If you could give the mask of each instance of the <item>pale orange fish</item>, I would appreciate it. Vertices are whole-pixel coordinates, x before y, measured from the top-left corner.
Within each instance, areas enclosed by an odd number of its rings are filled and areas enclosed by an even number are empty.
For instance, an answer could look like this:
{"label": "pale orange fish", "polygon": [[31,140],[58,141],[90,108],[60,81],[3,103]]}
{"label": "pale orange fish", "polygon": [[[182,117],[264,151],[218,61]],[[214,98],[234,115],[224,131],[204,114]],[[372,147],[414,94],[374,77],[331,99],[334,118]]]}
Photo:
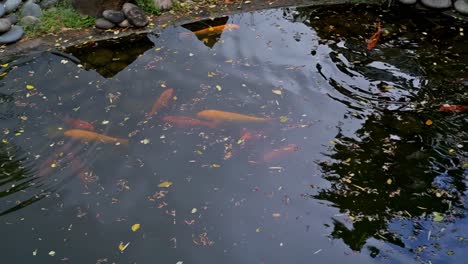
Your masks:
{"label": "pale orange fish", "polygon": [[267,118],[257,117],[241,114],[216,110],[205,110],[198,113],[196,114],[200,118],[211,120],[217,122],[238,122],[242,123],[259,122],[266,122],[271,121],[271,118]]}
{"label": "pale orange fish", "polygon": [[79,129],[83,129],[93,131],[95,130],[94,126],[90,123],[84,120],[72,118],[68,116],[65,116],[63,119],[65,123],[69,126],[73,128]]}
{"label": "pale orange fish", "polygon": [[164,108],[168,107],[173,97],[174,89],[170,88],[170,89],[165,90],[158,98],[153,105],[151,110],[148,114],[148,116],[152,116],[154,115],[163,108]]}
{"label": "pale orange fish", "polygon": [[271,162],[276,160],[281,157],[287,153],[293,152],[298,150],[299,148],[298,146],[294,144],[291,144],[281,148],[275,149],[267,153],[263,156],[263,161],[267,162]]}
{"label": "pale orange fish", "polygon": [[[220,34],[225,30],[229,30],[238,29],[240,28],[240,26],[236,24],[224,24],[226,25],[222,25],[211,27],[210,27],[192,32],[194,34],[199,37],[205,37],[213,35]],[[184,32],[182,35],[182,36],[191,34],[191,32]]]}
{"label": "pale orange fish", "polygon": [[177,127],[186,127],[203,126],[211,128],[215,128],[217,125],[217,123],[212,121],[208,121],[196,119],[184,116],[164,116],[163,119],[164,121],[169,123]]}
{"label": "pale orange fish", "polygon": [[118,138],[108,136],[89,131],[77,129],[70,129],[72,130],[68,130],[63,134],[67,136],[78,139],[89,141],[100,141],[106,143],[113,143],[128,144],[129,140],[128,139]]}
{"label": "pale orange fish", "polygon": [[456,105],[444,104],[439,107],[439,111],[446,112],[463,112],[468,111],[468,106],[466,105]]}
{"label": "pale orange fish", "polygon": [[377,44],[379,40],[382,33],[381,23],[379,21],[377,31],[368,41],[367,49],[370,50],[374,48]]}

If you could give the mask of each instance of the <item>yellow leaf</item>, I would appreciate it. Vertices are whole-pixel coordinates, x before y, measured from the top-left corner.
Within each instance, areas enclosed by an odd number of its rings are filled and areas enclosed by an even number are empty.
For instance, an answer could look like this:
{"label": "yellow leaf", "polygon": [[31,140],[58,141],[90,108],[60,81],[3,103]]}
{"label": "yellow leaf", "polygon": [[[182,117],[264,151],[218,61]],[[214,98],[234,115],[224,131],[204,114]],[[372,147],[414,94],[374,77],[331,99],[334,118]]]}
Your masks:
{"label": "yellow leaf", "polygon": [[282,95],[282,91],[280,90],[272,90],[273,93],[278,95]]}
{"label": "yellow leaf", "polygon": [[53,163],[49,166],[53,168],[57,167],[57,164],[56,163]]}
{"label": "yellow leaf", "polygon": [[131,228],[133,232],[136,232],[139,228],[140,230],[141,225],[137,223],[137,224],[132,225]]}
{"label": "yellow leaf", "polygon": [[129,242],[124,245],[123,242],[120,242],[119,246],[118,247],[121,252],[122,252],[129,246],[130,242]]}
{"label": "yellow leaf", "polygon": [[288,117],[286,116],[281,116],[280,118],[280,122],[283,123],[287,122],[288,121]]}
{"label": "yellow leaf", "polygon": [[216,85],[216,89],[219,91],[223,90],[221,89],[223,88],[219,85]]}
{"label": "yellow leaf", "polygon": [[171,186],[173,183],[169,181],[166,181],[161,183],[157,186],[163,188],[167,188]]}
{"label": "yellow leaf", "polygon": [[349,158],[345,160],[345,163],[350,163],[352,159],[350,158]]}
{"label": "yellow leaf", "polygon": [[218,168],[222,166],[218,164],[217,164],[212,164],[213,169],[214,168]]}
{"label": "yellow leaf", "polygon": [[424,123],[428,126],[431,126],[433,123],[433,121],[429,119]]}
{"label": "yellow leaf", "polygon": [[197,208],[193,208],[191,211],[192,214],[195,214],[197,212]]}
{"label": "yellow leaf", "polygon": [[224,61],[227,63],[232,63],[234,61],[231,59],[229,60]]}
{"label": "yellow leaf", "polygon": [[29,90],[31,90],[35,88],[33,85],[26,85],[26,88]]}
{"label": "yellow leaf", "polygon": [[9,64],[7,62],[6,64],[2,64],[1,67],[5,68],[8,67]]}
{"label": "yellow leaf", "polygon": [[434,217],[433,220],[433,221],[438,222],[442,221],[444,218],[443,214],[442,214],[438,212],[433,212]]}
{"label": "yellow leaf", "polygon": [[386,182],[389,186],[390,185],[392,184],[392,179],[389,178]]}
{"label": "yellow leaf", "polygon": [[262,229],[260,228],[256,228],[256,232],[258,233],[262,231]]}
{"label": "yellow leaf", "polygon": [[355,217],[350,215],[349,218],[351,221],[355,221],[356,218]]}
{"label": "yellow leaf", "polygon": [[456,151],[453,149],[449,149],[449,153],[452,153]]}

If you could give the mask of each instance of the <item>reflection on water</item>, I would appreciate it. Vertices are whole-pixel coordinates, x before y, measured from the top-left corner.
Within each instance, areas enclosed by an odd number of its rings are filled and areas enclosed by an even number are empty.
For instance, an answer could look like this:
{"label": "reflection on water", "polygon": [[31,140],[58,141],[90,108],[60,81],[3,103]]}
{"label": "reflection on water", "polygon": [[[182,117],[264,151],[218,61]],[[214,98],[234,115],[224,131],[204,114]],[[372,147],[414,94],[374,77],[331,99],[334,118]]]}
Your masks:
{"label": "reflection on water", "polygon": [[94,70],[104,77],[109,78],[114,76],[118,73],[123,70],[147,50],[152,48],[155,45],[144,35],[140,36],[132,36],[117,40],[111,40],[91,43],[69,48],[67,52],[78,58],[78,62],[82,64],[86,70],[92,69]]}
{"label": "reflection on water", "polygon": [[[443,16],[387,11],[365,6],[328,6],[311,8],[289,8],[237,15],[166,29],[157,37],[153,35],[89,44],[69,50],[64,54],[54,52],[10,62],[1,67],[0,115],[2,124],[0,151],[0,229],[11,241],[3,244],[5,262],[149,263],[156,258],[163,263],[300,263],[304,262],[335,263],[415,262],[460,263],[466,258],[467,228],[466,112],[438,112],[440,104],[466,105],[467,38],[461,33],[464,23]],[[374,34],[378,21],[383,25],[383,33],[375,48],[368,50],[366,40]]]}

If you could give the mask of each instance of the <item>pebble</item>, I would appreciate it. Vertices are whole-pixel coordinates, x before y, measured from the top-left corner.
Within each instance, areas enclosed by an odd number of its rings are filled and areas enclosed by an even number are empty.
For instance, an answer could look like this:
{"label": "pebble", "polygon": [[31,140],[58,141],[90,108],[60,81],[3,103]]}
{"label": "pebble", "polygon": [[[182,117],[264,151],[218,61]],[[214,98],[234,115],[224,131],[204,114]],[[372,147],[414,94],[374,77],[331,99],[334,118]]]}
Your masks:
{"label": "pebble", "polygon": [[407,4],[414,4],[418,1],[416,0],[399,0],[400,3]]}
{"label": "pebble", "polygon": [[35,27],[39,25],[40,23],[41,22],[39,18],[32,16],[26,16],[21,19],[21,25],[25,27]]}
{"label": "pebble", "polygon": [[120,23],[119,24],[118,26],[124,28],[130,27],[131,25],[127,19],[126,19]]}
{"label": "pebble", "polygon": [[451,0],[421,0],[422,3],[426,6],[431,8],[440,9],[447,8],[451,7],[452,3]]}
{"label": "pebble", "polygon": [[0,4],[0,17],[2,17],[6,12],[4,5],[1,3]]}
{"label": "pebble", "polygon": [[125,16],[123,12],[122,11],[112,10],[104,10],[102,14],[104,18],[113,23],[119,24],[120,23],[125,20]]}
{"label": "pebble", "polygon": [[12,14],[7,17],[5,18],[9,20],[12,25],[17,23],[18,21],[18,16],[16,14]]}
{"label": "pebble", "polygon": [[125,3],[123,6],[122,10],[130,23],[135,26],[138,27],[142,27],[146,26],[149,22],[149,20],[144,11],[143,12],[140,8],[133,4],[129,3]]}
{"label": "pebble", "polygon": [[97,18],[95,22],[96,27],[102,29],[110,29],[114,27],[115,25],[115,24],[109,21],[104,18]]}
{"label": "pebble", "polygon": [[42,12],[41,7],[37,4],[35,4],[33,0],[29,0],[29,1],[25,3],[21,9],[21,17],[29,16],[33,16],[39,18],[42,16]]}
{"label": "pebble", "polygon": [[19,6],[21,4],[21,0],[7,0],[4,4],[5,9],[6,13],[9,13],[16,10]]}
{"label": "pebble", "polygon": [[40,6],[44,9],[48,8],[54,5],[59,1],[57,0],[43,0],[40,2]]}
{"label": "pebble", "polygon": [[13,43],[19,40],[23,36],[24,32],[23,28],[21,26],[13,25],[9,31],[0,36],[0,44],[6,44]]}
{"label": "pebble", "polygon": [[454,4],[454,6],[455,10],[463,14],[468,15],[468,1],[464,0],[457,0]]}
{"label": "pebble", "polygon": [[3,33],[9,31],[11,28],[12,24],[9,20],[5,18],[1,18],[0,21],[0,33]]}
{"label": "pebble", "polygon": [[153,0],[155,7],[162,11],[171,9],[173,5],[173,4],[172,0]]}

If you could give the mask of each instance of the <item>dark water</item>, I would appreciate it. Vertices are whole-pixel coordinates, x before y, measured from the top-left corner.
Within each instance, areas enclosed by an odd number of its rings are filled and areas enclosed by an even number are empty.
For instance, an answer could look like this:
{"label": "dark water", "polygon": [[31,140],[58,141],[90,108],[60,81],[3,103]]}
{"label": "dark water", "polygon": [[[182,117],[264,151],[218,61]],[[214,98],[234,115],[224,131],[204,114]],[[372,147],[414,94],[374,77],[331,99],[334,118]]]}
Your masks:
{"label": "dark water", "polygon": [[[463,263],[468,256],[466,113],[445,113],[437,110],[442,103],[467,105],[468,53],[465,23],[440,14],[413,10],[382,10],[370,7],[329,6],[313,8],[290,8],[242,14],[175,28],[170,27],[157,34],[101,43],[89,43],[63,53],[54,52],[12,61],[1,67],[0,121],[2,125],[0,152],[0,219],[2,263],[340,263]],[[214,109],[274,119],[266,124],[226,123],[213,128],[192,126],[174,127],[161,119],[168,114],[195,117],[198,111]],[[95,141],[85,142],[65,136],[63,132],[73,128],[68,118],[90,121],[98,133],[131,140],[128,145]],[[175,90],[169,105],[150,118],[146,116],[158,96],[169,87]],[[227,23],[240,25],[239,29],[198,37],[189,31]],[[380,20],[384,33],[375,48],[369,51],[366,42],[375,32]],[[252,139],[240,140],[247,130],[253,135]],[[167,188],[157,186],[162,182],[173,183]],[[134,233],[131,226],[141,224]],[[287,147],[287,151],[271,151]]]}

